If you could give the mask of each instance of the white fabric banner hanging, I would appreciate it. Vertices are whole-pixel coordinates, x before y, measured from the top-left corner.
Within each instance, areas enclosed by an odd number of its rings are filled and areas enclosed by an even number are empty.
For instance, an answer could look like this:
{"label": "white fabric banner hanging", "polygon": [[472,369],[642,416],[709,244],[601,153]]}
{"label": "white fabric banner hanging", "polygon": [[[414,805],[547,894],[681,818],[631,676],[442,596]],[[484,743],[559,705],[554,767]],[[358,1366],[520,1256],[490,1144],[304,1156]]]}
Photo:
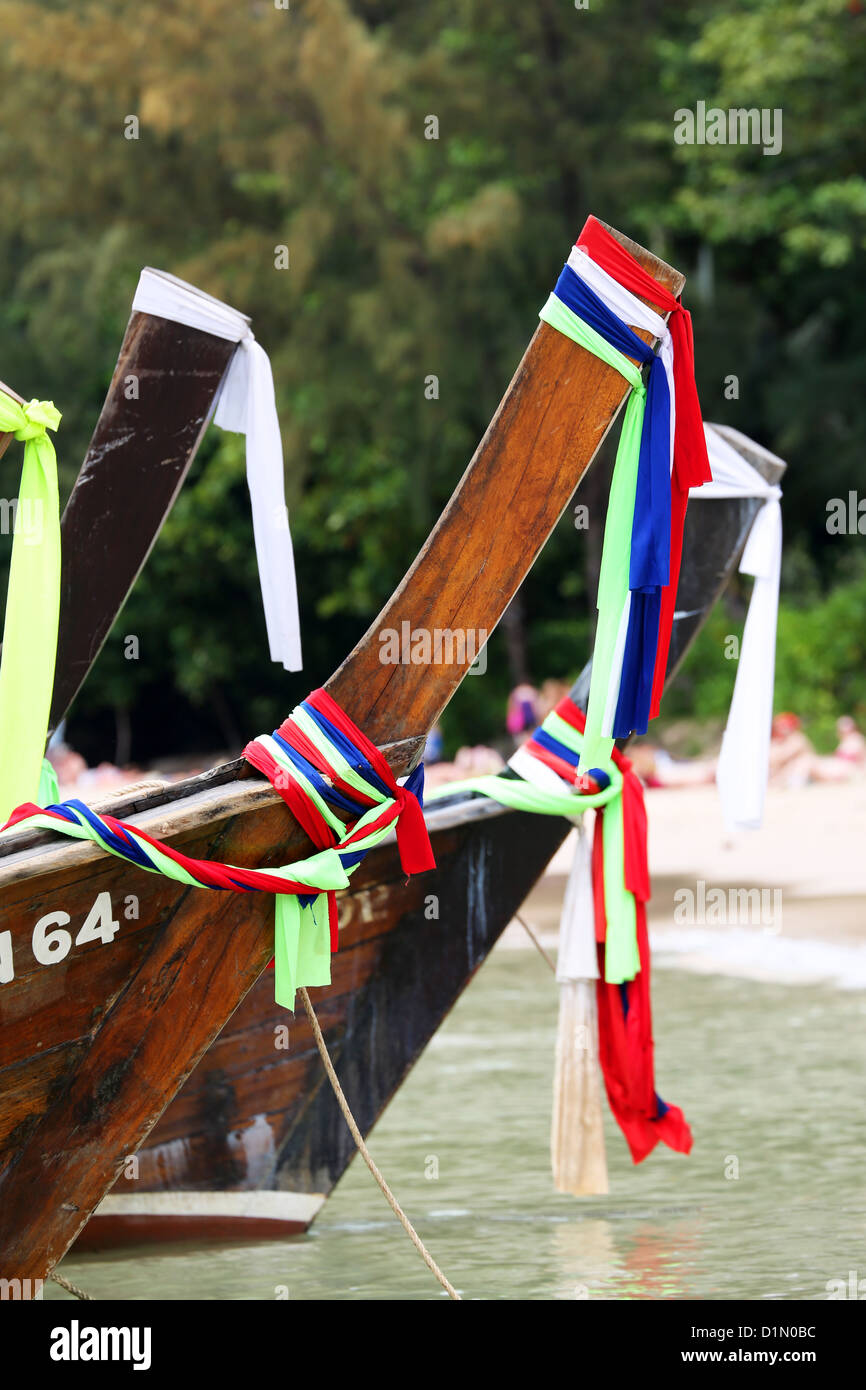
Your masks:
{"label": "white fabric banner hanging", "polygon": [[147,268],[142,271],[132,309],[174,321],[238,344],[219,390],[213,421],[222,429],[246,435],[247,480],[251,499],[256,554],[271,658],[293,672],[302,668],[299,615],[294,561],[285,496],[282,448],[271,367],[267,354],[256,341],[246,318],[235,310],[173,277]]}
{"label": "white fabric banner hanging", "polygon": [[596,943],[591,865],[591,837],[582,822],[577,827],[577,840],[564,895],[560,924],[559,947],[557,957],[557,980],[561,983],[578,980],[594,980],[599,977],[598,956]]}
{"label": "white fabric banner hanging", "polygon": [[690,491],[690,500],[757,497],[765,500],[752,525],[739,567],[741,573],[755,576],[743,636],[732,700],[717,769],[717,779],[724,819],[729,829],[759,828],[762,821],[768,776],[769,752],[772,720],[776,638],[782,547],[781,488],[767,482],[710,424],[704,426],[713,481]]}

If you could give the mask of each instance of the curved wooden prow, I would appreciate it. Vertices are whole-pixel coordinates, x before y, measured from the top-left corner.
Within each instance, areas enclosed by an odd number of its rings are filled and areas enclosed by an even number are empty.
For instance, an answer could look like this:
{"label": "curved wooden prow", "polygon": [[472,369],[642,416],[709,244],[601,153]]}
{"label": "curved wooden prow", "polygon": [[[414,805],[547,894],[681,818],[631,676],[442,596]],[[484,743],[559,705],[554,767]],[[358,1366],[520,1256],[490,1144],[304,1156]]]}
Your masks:
{"label": "curved wooden prow", "polygon": [[[419,757],[427,734],[471,665],[483,631],[490,636],[573,494],[629,391],[620,375],[544,322],[537,328],[514,377],[469,466],[434,531],[389,603],[325,688],[377,744],[407,741],[395,770],[403,772]],[[464,658],[431,665],[383,662],[383,634],[404,632],[404,623],[410,631],[451,633],[464,640]],[[614,229],[608,228],[650,274],[679,296],[685,277]],[[649,333],[639,333],[646,342],[654,341]]]}
{"label": "curved wooden prow", "polygon": [[[14,436],[11,432],[0,432],[0,457],[1,459]],[[15,400],[20,404],[24,404],[24,399],[4,383],[0,380],[0,390]]]}
{"label": "curved wooden prow", "polygon": [[[63,1254],[92,1211],[270,959],[273,945],[273,907],[269,895],[210,893],[146,875],[85,845],[51,843],[12,853],[0,863],[0,889],[9,929],[21,941],[32,931],[34,909],[63,893],[63,908],[71,914],[102,891],[119,900],[136,893],[141,923],[148,925],[125,977],[98,990],[85,1033],[52,1042],[53,1085],[30,1104],[19,1146],[0,1179],[0,1254],[4,1268],[17,1277],[44,1277]],[[541,324],[442,519],[408,575],[367,635],[327,685],[331,694],[373,741],[391,744],[391,764],[401,773],[414,761],[431,725],[472,663],[468,651],[436,664],[385,664],[378,636],[387,628],[491,633],[567,503],[629,390],[620,374],[547,325]],[[136,822],[161,838],[169,836],[190,855],[241,865],[282,865],[305,854],[308,842],[268,784],[236,782],[183,791],[171,806],[145,805]],[[646,251],[626,242],[641,264],[677,295],[684,277]],[[110,951],[91,956],[97,969],[111,970]]]}
{"label": "curved wooden prow", "polygon": [[[192,463],[211,414],[219,387],[237,345],[233,342],[148,313],[134,312],[130,317],[108,392],[79,474],[61,518],[62,572],[58,636],[49,733],[59,724],[87,676],[146,559]],[[162,272],[156,272],[198,298],[212,300],[211,296]],[[0,458],[14,436],[0,433]],[[1,387],[22,404],[22,398],[8,387]]]}
{"label": "curved wooden prow", "polygon": [[[571,823],[563,818],[513,811],[476,793],[453,792],[428,804],[424,813],[438,868],[419,883],[404,880],[394,843],[380,845],[361,866],[341,907],[341,953],[326,1001],[326,1040],[359,1130],[366,1136],[422,1051],[570,831]],[[331,1192],[356,1151],[311,1039],[293,1032],[294,1048],[270,1069],[263,1094],[260,1067],[281,1018],[268,980],[260,978],[139,1150],[143,1192],[131,1197],[122,1178],[85,1232],[95,1247],[117,1234],[126,1240],[184,1235],[186,1218],[203,1226],[210,1216],[198,1199],[244,1202],[248,1185],[285,1195]],[[674,636],[676,654],[667,669],[667,689],[689,642],[713,608],[720,576],[729,578],[738,561],[744,537],[763,504],[760,498],[709,500],[690,507],[686,522],[686,560],[681,573]],[[254,1177],[241,1165],[234,1170],[234,1195],[225,1191],[225,1172],[237,1150],[235,1135],[257,1124],[266,1112],[278,1152],[274,1165]],[[735,431],[719,430],[742,455],[777,483],[784,465]],[[162,1164],[183,1148],[166,1194]],[[432,894],[439,904],[436,921],[427,919]],[[230,1098],[221,1087],[226,1075],[233,1077]],[[185,1218],[167,1214],[180,1205]]]}
{"label": "curved wooden prow", "polygon": [[[189,470],[208,423],[222,379],[236,348],[236,343],[149,313],[133,312],[129,320],[109,389],[78,477],[61,518],[62,569],[59,628],[50,724],[52,730],[60,723],[96,659],[148,555]],[[208,300],[212,297],[165,274],[191,294]]]}

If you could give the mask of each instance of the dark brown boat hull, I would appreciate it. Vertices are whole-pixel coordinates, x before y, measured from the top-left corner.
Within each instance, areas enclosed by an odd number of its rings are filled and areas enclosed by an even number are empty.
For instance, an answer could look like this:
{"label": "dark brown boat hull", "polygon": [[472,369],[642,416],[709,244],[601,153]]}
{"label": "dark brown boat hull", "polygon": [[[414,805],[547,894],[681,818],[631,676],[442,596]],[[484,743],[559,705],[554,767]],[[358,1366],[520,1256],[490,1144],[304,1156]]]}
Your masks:
{"label": "dark brown boat hull", "polygon": [[[85,1228],[86,1248],[170,1237],[174,1222],[177,1239],[285,1237],[308,1225],[357,1151],[326,1078],[305,1017],[298,1014],[289,1026],[290,1050],[276,1047],[288,1017],[273,1001],[273,977],[267,972],[256,984],[139,1150],[136,1179],[121,1178]],[[490,803],[463,797],[428,816],[437,870],[406,882],[393,843],[372,853],[358,871],[352,892],[341,903],[341,942],[330,990],[310,991],[338,1075],[361,1130],[367,1134],[568,833],[567,821],[506,811]],[[268,1217],[238,1215],[249,1192],[272,1192],[276,1198]],[[224,1199],[203,1203],[202,1192]]]}

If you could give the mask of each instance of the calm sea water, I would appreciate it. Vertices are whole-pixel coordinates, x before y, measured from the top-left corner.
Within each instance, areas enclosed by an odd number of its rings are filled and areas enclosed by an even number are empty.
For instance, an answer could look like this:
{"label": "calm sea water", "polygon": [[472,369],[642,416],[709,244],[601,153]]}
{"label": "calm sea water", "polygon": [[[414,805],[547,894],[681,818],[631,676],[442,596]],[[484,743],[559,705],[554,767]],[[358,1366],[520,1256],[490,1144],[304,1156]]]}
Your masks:
{"label": "calm sea water", "polygon": [[[439,1264],[466,1299],[827,1299],[827,1280],[866,1274],[866,1129],[863,1104],[866,1063],[866,994],[815,986],[771,984],[657,968],[654,979],[657,1084],[660,1094],[684,1107],[696,1139],[688,1159],[659,1148],[640,1167],[632,1167],[622,1138],[611,1123],[607,1129],[611,1193],[605,1198],[574,1199],[552,1191],[548,1146],[557,991],[547,965],[533,952],[498,950],[479,974],[372,1133],[371,1151]],[[355,1160],[309,1233],[285,1242],[167,1249],[66,1259],[61,1271],[100,1298],[242,1300],[357,1300],[432,1299],[445,1297],[411,1246],[359,1158]],[[53,1285],[45,1298],[67,1297]]]}

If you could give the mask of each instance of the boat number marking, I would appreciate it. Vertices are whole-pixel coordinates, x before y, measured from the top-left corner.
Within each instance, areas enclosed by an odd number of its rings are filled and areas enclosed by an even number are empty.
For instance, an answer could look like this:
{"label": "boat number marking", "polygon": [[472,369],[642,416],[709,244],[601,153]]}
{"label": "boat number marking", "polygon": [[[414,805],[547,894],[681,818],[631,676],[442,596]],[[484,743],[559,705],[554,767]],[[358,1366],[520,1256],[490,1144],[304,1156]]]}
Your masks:
{"label": "boat number marking", "polygon": [[[45,914],[38,919],[33,929],[31,943],[33,957],[41,965],[53,965],[65,959],[73,945],[73,934],[67,929],[72,919],[66,911],[57,910]],[[120,929],[120,923],[114,918],[110,892],[104,891],[99,893],[74,939],[76,947],[92,942],[110,943]],[[11,930],[0,931],[0,984],[10,983],[14,978],[14,968]]]}

